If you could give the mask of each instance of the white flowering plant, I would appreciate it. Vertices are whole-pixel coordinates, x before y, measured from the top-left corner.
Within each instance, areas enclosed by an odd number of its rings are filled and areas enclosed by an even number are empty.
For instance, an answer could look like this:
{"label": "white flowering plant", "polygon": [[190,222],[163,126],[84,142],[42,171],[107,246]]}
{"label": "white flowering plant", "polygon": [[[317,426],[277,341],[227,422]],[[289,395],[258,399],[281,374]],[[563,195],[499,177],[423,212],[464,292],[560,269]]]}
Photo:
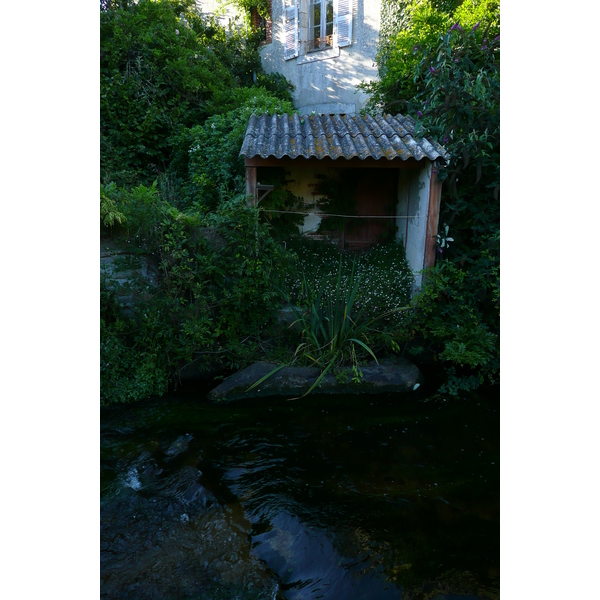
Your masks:
{"label": "white flowering plant", "polygon": [[377,245],[359,253],[341,251],[332,243],[299,238],[288,244],[295,254],[296,269],[288,269],[285,276],[286,292],[292,301],[302,305],[311,300],[302,285],[304,277],[310,282],[312,293],[331,292],[337,284],[338,271],[341,263],[343,273],[340,282],[342,290],[347,290],[350,282],[351,267],[354,262],[355,277],[361,281],[355,300],[357,308],[365,310],[365,314],[370,318],[409,304],[413,279],[413,275],[406,260],[403,246],[392,242]]}

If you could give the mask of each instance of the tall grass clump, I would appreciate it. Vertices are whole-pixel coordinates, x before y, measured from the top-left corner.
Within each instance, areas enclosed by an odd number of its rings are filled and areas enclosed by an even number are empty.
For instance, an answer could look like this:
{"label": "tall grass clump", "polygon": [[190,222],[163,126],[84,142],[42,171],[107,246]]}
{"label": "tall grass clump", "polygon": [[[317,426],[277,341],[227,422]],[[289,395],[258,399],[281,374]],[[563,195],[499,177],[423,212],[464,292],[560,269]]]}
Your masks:
{"label": "tall grass clump", "polygon": [[[322,272],[304,270],[300,277],[289,278],[288,283],[294,285],[296,306],[292,304],[296,319],[292,325],[299,329],[301,338],[292,358],[289,362],[274,369],[248,389],[253,389],[285,366],[297,364],[315,366],[322,372],[304,396],[313,391],[329,372],[340,373],[340,369],[351,366],[353,373],[353,380],[358,383],[362,376],[360,365],[371,358],[377,362],[376,352],[384,346],[391,346],[397,349],[389,322],[408,309],[409,291],[404,289],[402,294],[381,294],[382,300],[374,307],[371,301],[374,289],[373,282],[379,283],[383,291],[384,272],[377,272],[378,259],[390,258],[390,251],[369,254],[369,259],[361,262],[359,257],[337,253],[338,264],[336,277],[332,277],[332,267],[330,260],[336,254],[328,247],[315,247],[326,260],[317,262],[312,255],[302,267],[309,267],[308,262],[316,264]],[[302,257],[297,258],[302,264]]]}

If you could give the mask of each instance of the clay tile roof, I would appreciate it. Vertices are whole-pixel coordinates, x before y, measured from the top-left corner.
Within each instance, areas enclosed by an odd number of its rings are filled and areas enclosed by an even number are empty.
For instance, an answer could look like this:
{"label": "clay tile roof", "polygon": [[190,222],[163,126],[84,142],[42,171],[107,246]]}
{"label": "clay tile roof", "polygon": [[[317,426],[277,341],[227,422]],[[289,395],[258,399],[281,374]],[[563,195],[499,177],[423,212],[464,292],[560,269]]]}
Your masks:
{"label": "clay tile roof", "polygon": [[416,138],[415,123],[411,118],[400,115],[373,116],[365,115],[329,115],[325,114],[304,116],[282,114],[284,115],[251,115],[240,154],[250,158],[257,156],[264,158],[271,157],[281,158],[285,156],[296,158],[300,156],[307,158],[314,157],[321,159],[325,157],[350,159],[356,157],[363,159],[371,157],[377,160],[383,158],[390,160],[397,158],[404,160],[411,158],[418,160],[425,158],[433,161],[439,158],[447,160],[447,153],[438,143]]}

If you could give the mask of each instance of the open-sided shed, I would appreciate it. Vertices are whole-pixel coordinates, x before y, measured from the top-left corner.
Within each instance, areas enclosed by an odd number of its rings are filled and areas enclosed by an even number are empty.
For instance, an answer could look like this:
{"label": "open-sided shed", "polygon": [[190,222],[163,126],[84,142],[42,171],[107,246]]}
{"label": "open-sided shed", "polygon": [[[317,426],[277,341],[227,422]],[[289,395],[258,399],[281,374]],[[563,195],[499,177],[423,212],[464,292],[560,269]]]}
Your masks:
{"label": "open-sided shed", "polygon": [[420,271],[434,264],[441,194],[441,185],[437,178],[437,164],[448,157],[440,144],[417,138],[414,121],[406,116],[330,115],[252,115],[249,122],[240,154],[245,157],[247,194],[251,203],[256,203],[269,192],[269,187],[261,184],[261,171],[275,167],[285,169],[291,181],[287,187],[298,198],[306,215],[300,231],[313,234],[327,215],[317,209],[324,196],[324,181],[328,182],[327,189],[343,190],[342,204],[345,197],[353,209],[338,216],[345,222],[337,238],[342,247],[365,247],[376,243],[392,231],[398,243],[404,243],[408,262],[415,276],[414,289],[420,288],[422,279]]}

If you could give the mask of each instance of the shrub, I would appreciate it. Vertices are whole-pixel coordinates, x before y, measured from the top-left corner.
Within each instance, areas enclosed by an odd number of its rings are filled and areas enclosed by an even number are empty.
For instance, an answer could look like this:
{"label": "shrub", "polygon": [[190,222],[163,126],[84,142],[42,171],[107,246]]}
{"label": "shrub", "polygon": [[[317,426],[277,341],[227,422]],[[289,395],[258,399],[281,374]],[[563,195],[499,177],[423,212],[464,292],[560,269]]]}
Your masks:
{"label": "shrub", "polygon": [[238,107],[224,114],[215,115],[208,119],[204,125],[197,126],[181,135],[181,148],[189,148],[189,167],[190,187],[188,191],[189,197],[205,209],[213,209],[232,195],[245,194],[245,175],[244,160],[240,153],[248,122],[252,114],[271,114],[294,113],[292,103],[280,99],[264,88],[241,89],[232,94]]}
{"label": "shrub", "polygon": [[204,123],[208,117],[229,111],[240,106],[235,94],[240,89],[255,87],[254,79],[274,94],[289,99],[289,87],[281,76],[264,75],[258,51],[258,36],[233,30],[226,32],[215,20],[200,14],[194,0],[141,0],[135,3],[107,3],[100,15],[101,50],[100,55],[101,111],[101,172],[104,179],[125,187],[141,183],[148,185],[160,174],[169,171],[182,130]]}
{"label": "shrub", "polygon": [[437,10],[429,1],[423,2],[408,3],[403,12],[403,27],[387,39],[385,45],[380,51],[379,60],[380,81],[370,85],[364,85],[372,94],[371,104],[385,104],[387,109],[394,113],[400,112],[397,103],[401,100],[411,97],[414,93],[413,75],[421,59],[423,50],[433,46],[437,41],[441,32],[448,30],[452,24],[450,15],[445,12]]}
{"label": "shrub", "polygon": [[454,394],[476,388],[485,382],[497,383],[499,368],[499,236],[495,235],[483,240],[476,260],[461,267],[456,261],[442,260],[426,272],[426,283],[421,294],[416,297],[413,310],[406,323],[403,340],[413,342],[409,352],[418,357],[424,349],[432,350],[435,357],[445,369],[448,377],[440,391]]}
{"label": "shrub", "polygon": [[[445,225],[441,239],[453,240],[452,244],[441,243],[438,247],[438,264],[426,274],[426,284],[416,302],[409,329],[405,334],[409,340],[423,339],[445,367],[448,377],[444,390],[456,393],[496,378],[498,369],[499,314],[498,309],[499,278],[500,106],[500,68],[499,3],[495,0],[464,1],[456,10],[439,10],[434,2],[428,0],[415,6],[409,29],[391,38],[386,53],[380,54],[381,81],[370,84],[374,92],[370,109],[406,113],[416,118],[418,134],[441,142],[451,159],[439,169],[438,176],[444,183],[440,220]],[[415,345],[412,351],[417,351],[423,346]],[[413,42],[412,57],[407,58]]]}
{"label": "shrub", "polygon": [[110,327],[101,318],[100,327],[101,338],[100,367],[101,379],[100,394],[101,404],[125,403],[163,394],[167,391],[168,381],[167,373],[161,368],[157,354],[149,350],[139,343],[130,342],[131,333],[124,321],[118,321]]}
{"label": "shrub", "polygon": [[238,155],[251,112],[292,112],[290,86],[280,74],[263,74],[258,51],[259,35],[224,30],[216,21],[200,15],[193,0],[141,0],[135,3],[106,1],[101,3],[101,204],[102,232],[122,236],[130,248],[151,258],[159,272],[158,287],[148,287],[145,280],[133,277],[128,284],[136,304],[123,313],[114,293],[116,283],[104,281],[101,293],[102,371],[102,402],[107,403],[134,400],[145,395],[163,393],[168,382],[176,380],[181,367],[195,360],[238,366],[253,357],[262,331],[279,299],[277,289],[284,253],[255,209],[245,206],[243,162]]}
{"label": "shrub", "polygon": [[[115,309],[114,297],[104,292],[102,305],[103,381],[103,403],[120,402],[141,398],[130,384],[119,380],[140,381],[141,390],[165,390],[164,382],[176,380],[181,369],[193,360],[205,357],[205,362],[238,367],[254,359],[262,331],[272,318],[273,312],[280,302],[279,290],[284,251],[269,235],[268,226],[260,222],[258,210],[247,206],[243,196],[228,200],[214,213],[183,213],[162,200],[155,186],[139,186],[131,192],[122,192],[123,204],[140,250],[154,256],[160,272],[158,287],[136,294],[138,301],[133,308],[133,316],[127,319]],[[141,279],[131,285],[146,286]]]}
{"label": "shrub", "polygon": [[100,192],[100,213],[101,225],[105,228],[111,228],[114,226],[115,222],[120,225],[124,224],[126,221],[126,217],[118,208],[117,204],[118,200],[115,196],[116,192],[116,184],[113,182],[107,186],[101,185]]}

